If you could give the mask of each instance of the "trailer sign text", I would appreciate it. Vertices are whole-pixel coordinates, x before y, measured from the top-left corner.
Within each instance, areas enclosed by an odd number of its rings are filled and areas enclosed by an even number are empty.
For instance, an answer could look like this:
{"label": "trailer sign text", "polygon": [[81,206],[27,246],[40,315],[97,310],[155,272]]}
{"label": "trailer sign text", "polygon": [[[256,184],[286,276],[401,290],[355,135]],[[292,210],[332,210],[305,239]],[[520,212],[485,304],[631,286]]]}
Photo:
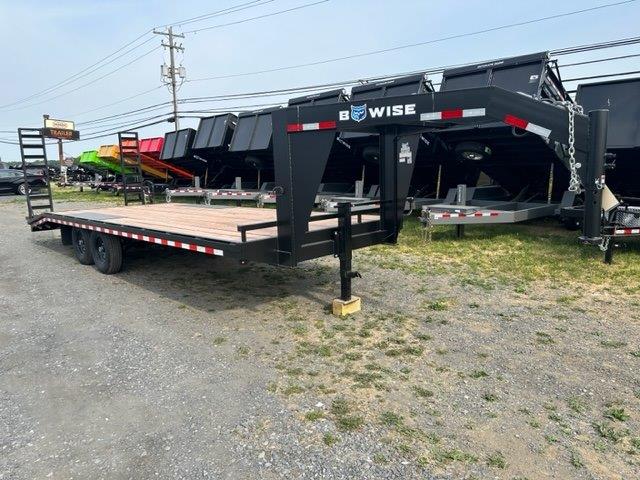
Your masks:
{"label": "trailer sign text", "polygon": [[367,113],[372,118],[397,117],[401,116],[416,115],[416,103],[405,104],[367,108],[366,104],[359,106],[351,106],[351,110],[343,110],[339,111],[339,121],[345,121],[352,120],[359,122],[363,120],[367,117]]}

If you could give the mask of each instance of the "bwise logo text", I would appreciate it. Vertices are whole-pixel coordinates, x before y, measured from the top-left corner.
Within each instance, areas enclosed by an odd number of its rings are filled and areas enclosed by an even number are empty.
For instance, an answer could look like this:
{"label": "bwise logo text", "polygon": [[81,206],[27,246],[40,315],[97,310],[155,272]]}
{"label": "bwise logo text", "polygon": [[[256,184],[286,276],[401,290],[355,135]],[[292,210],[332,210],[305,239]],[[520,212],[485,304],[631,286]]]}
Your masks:
{"label": "bwise logo text", "polygon": [[339,111],[339,121],[345,121],[352,120],[359,122],[367,118],[368,115],[371,118],[379,118],[412,115],[416,115],[416,104],[404,104],[388,106],[372,107],[367,108],[366,104],[359,106],[351,106],[351,110],[343,110]]}

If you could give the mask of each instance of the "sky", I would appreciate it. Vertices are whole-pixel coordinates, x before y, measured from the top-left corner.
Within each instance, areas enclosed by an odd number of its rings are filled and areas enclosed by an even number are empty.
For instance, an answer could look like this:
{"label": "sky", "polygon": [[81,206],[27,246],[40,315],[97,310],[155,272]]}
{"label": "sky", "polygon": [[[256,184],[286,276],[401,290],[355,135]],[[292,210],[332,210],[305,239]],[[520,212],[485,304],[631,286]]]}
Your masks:
{"label": "sky", "polygon": [[[41,127],[43,115],[75,121],[83,139],[127,122],[148,123],[147,118],[169,112],[169,105],[123,118],[95,120],[169,101],[172,95],[161,83],[160,66],[169,56],[160,46],[162,38],[151,33],[152,28],[174,23],[174,31],[186,33],[181,42],[186,50],[176,58],[186,68],[187,80],[178,91],[178,98],[224,95],[287,88],[391,74],[518,55],[639,35],[640,1],[619,5],[571,16],[388,52],[289,70],[199,81],[203,78],[233,75],[337,58],[407,44],[418,43],[616,2],[612,0],[517,1],[455,0],[256,0],[184,0],[178,1],[144,0],[58,0],[52,3],[41,0],[0,0],[0,41],[3,46],[3,73],[0,85],[0,141],[15,140],[17,127]],[[640,57],[561,69],[564,78],[640,70]],[[282,102],[296,95],[183,105],[180,110],[216,108],[234,110],[258,109],[260,104]],[[560,57],[560,65],[599,58],[640,53],[640,45]],[[104,138],[64,143],[65,155],[75,156],[104,144],[118,143],[116,134]],[[117,54],[126,53],[98,70],[85,72],[68,84],[49,89],[143,35],[140,39]],[[241,4],[250,8],[181,26],[181,21]],[[19,146],[0,142],[0,160],[19,161]],[[141,137],[160,136],[174,128],[172,124],[164,123],[140,130]],[[180,127],[197,127],[198,118],[182,119]],[[298,7],[302,8],[249,21],[243,20]],[[57,149],[52,146],[48,150],[49,159],[57,159]],[[192,33],[188,31],[207,27],[216,27]],[[577,82],[568,82],[566,88],[575,88]]]}

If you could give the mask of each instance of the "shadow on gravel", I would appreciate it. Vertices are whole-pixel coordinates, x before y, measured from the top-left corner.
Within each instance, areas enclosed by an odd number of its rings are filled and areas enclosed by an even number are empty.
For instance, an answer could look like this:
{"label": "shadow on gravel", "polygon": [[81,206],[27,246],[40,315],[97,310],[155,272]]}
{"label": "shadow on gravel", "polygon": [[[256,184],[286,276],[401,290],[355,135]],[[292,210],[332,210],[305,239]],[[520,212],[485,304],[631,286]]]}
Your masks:
{"label": "shadow on gravel", "polygon": [[[339,278],[338,267],[329,267],[310,263],[294,268],[278,267],[262,264],[241,265],[233,260],[147,244],[131,245],[126,251],[123,270],[110,278],[116,278],[182,304],[187,307],[209,312],[215,312],[239,308],[253,310],[279,300],[285,303],[290,296],[303,297],[322,308],[326,307],[330,299],[339,293]],[[63,246],[58,239],[36,239],[37,243],[50,250],[68,257],[68,262],[77,262],[70,247]],[[85,281],[97,281],[87,275]],[[93,274],[97,274],[94,269],[89,271]]]}

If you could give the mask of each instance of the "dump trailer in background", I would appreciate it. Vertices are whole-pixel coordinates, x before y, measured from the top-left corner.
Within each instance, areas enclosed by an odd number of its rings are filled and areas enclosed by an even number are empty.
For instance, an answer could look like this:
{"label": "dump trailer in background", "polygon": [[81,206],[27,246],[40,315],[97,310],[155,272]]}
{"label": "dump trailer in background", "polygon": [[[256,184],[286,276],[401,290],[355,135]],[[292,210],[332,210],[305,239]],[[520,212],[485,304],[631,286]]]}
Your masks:
{"label": "dump trailer in background", "polygon": [[[607,162],[599,171],[602,176],[599,184],[603,184],[606,177],[606,185],[601,188],[602,192],[596,192],[603,196],[601,220],[603,234],[601,247],[605,252],[605,260],[611,263],[614,248],[620,241],[640,238],[640,77],[619,80],[578,85],[576,100],[585,111],[600,109],[609,110],[608,130],[606,138]],[[566,225],[579,225],[584,217],[584,205],[561,209],[561,217]],[[585,203],[589,201],[585,193]]]}
{"label": "dump trailer in background", "polygon": [[[433,147],[429,160],[440,164],[442,169],[441,188],[448,192],[446,202],[424,206],[422,218],[429,224],[510,223],[554,214],[561,205],[573,205],[575,194],[567,192],[569,184],[569,156],[567,150],[551,148],[546,130],[514,117],[502,122],[468,126],[445,126],[435,140],[424,135]],[[563,86],[555,63],[546,52],[504,59],[444,71],[440,92],[462,92],[482,86],[496,86],[547,103],[568,116],[573,114],[573,103]],[[481,178],[490,179],[489,185],[500,188],[478,188]],[[454,114],[473,117],[477,112],[461,111]],[[485,198],[473,198],[469,193],[480,194]],[[445,123],[448,118],[438,118]],[[497,192],[496,198],[490,195]]]}

